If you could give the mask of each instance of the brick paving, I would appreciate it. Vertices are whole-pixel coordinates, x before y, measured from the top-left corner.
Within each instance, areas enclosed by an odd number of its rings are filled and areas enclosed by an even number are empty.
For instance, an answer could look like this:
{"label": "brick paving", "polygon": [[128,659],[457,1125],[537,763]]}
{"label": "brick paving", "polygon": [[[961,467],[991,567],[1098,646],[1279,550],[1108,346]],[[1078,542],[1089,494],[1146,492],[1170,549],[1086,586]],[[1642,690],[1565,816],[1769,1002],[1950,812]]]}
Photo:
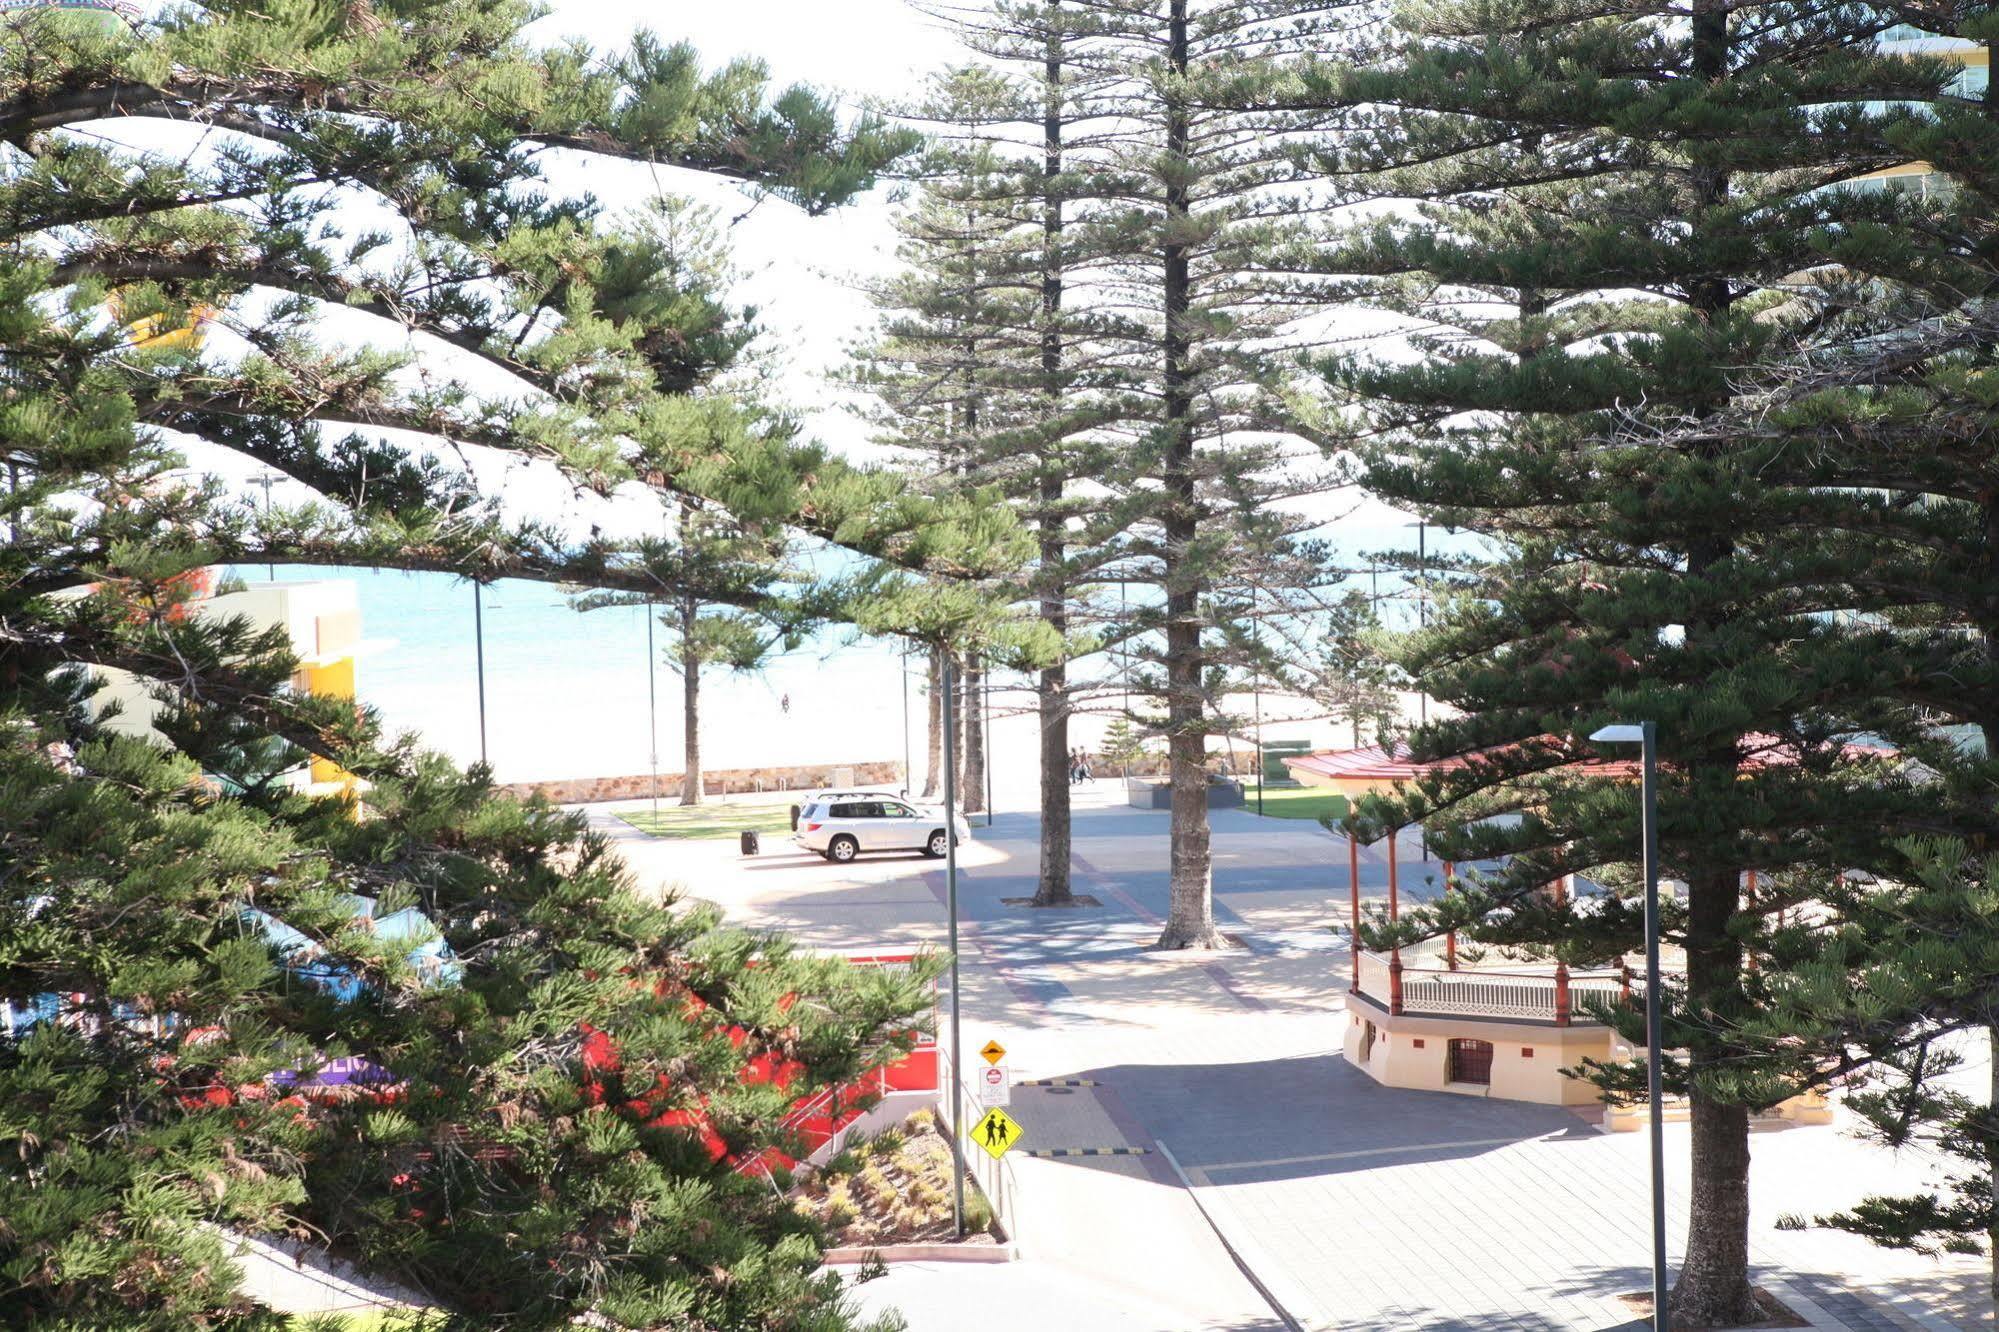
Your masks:
{"label": "brick paving", "polygon": [[[1044,1328],[1279,1329],[1285,1324],[1235,1266],[1244,1263],[1298,1326],[1361,1332],[1609,1332],[1633,1320],[1616,1296],[1649,1287],[1649,1207],[1644,1134],[1607,1135],[1566,1109],[1381,1088],[1340,1058],[1347,953],[1328,927],[1346,918],[1346,847],[1318,828],[1229,812],[1215,816],[1217,917],[1250,947],[1208,957],[1148,953],[1166,900],[1164,815],[1105,807],[1102,792],[1079,799],[1077,890],[1099,896],[1104,907],[1053,912],[1006,907],[1001,899],[1032,894],[1036,829],[1032,816],[1004,813],[966,849],[960,890],[967,1048],[995,1036],[1008,1046],[1015,1078],[1089,1078],[1098,1087],[1016,1090],[1012,1111],[1035,1147],[1148,1147],[1142,1157],[1018,1160],[1025,1260],[1000,1271],[901,1269],[861,1292],[868,1308],[901,1307],[917,1332],[974,1326],[963,1296],[992,1301]],[[1919,1170],[1828,1126],[1758,1132],[1754,1144],[1752,1256],[1759,1278],[1819,1328],[1935,1331],[1994,1326],[1979,1259],[1891,1254],[1835,1231],[1776,1229],[1779,1215],[1835,1211],[1869,1191],[1907,1188]],[[760,861],[740,861],[728,846],[621,839],[642,874],[687,882],[744,924],[782,927],[824,946],[943,944],[942,876],[934,861],[877,860],[839,869],[771,847]],[[1684,1236],[1685,1125],[1668,1125],[1669,1234],[1675,1255]],[[1415,900],[1434,890],[1435,867],[1404,866],[1403,893]],[[1386,863],[1363,853],[1363,893],[1385,891]]]}

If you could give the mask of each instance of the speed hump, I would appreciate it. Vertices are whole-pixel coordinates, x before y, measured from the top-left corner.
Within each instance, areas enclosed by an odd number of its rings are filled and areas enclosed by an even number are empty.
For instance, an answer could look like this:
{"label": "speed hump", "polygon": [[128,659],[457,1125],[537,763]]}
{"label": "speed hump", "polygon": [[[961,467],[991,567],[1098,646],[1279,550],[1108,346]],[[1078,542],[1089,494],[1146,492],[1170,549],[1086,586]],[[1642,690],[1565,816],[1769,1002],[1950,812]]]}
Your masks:
{"label": "speed hump", "polygon": [[1021,1127],[1002,1109],[995,1107],[990,1109],[970,1132],[974,1142],[996,1160],[1002,1158],[1024,1136]]}

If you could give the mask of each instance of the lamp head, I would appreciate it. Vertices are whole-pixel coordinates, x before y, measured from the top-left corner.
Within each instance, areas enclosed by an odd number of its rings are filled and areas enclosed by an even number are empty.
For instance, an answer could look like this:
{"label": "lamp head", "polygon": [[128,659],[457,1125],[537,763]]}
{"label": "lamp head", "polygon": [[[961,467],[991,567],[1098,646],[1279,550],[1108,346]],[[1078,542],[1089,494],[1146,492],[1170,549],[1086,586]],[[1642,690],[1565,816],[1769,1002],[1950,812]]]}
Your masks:
{"label": "lamp head", "polygon": [[1643,728],[1636,724],[1611,724],[1600,729],[1589,736],[1590,740],[1600,743],[1643,743]]}

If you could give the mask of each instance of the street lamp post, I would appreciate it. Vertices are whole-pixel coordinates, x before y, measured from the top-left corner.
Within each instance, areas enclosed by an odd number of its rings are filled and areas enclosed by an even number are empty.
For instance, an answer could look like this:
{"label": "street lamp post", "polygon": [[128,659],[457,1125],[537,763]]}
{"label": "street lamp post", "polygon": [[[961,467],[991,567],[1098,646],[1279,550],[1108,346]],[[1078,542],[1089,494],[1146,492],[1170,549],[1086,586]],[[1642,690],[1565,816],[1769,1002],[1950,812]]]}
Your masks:
{"label": "street lamp post", "polygon": [[[267,529],[271,513],[271,493],[273,485],[281,478],[280,474],[267,469],[253,479],[253,484],[259,485],[264,491],[263,515]],[[267,573],[270,580],[275,582],[275,563],[267,563]],[[267,542],[270,533],[266,531],[262,535]]]}
{"label": "street lamp post", "polygon": [[[1418,599],[1420,629],[1427,629],[1429,586],[1427,563],[1427,519],[1422,519],[1413,524],[1418,530],[1419,580]],[[1427,725],[1427,691],[1419,689],[1419,725]]]}
{"label": "street lamp post", "polygon": [[942,676],[946,874],[951,1007],[950,1020],[950,1086],[952,1159],[954,1176],[953,1213],[955,1234],[964,1235],[963,1092],[960,1083],[960,987],[956,831],[956,753],[957,743],[955,669],[953,655],[945,653]]}
{"label": "street lamp post", "polygon": [[1662,1010],[1656,761],[1657,741],[1656,722],[1605,726],[1590,736],[1597,743],[1640,743],[1641,749],[1642,853],[1646,963],[1646,1015],[1653,1244],[1653,1330],[1663,1332],[1668,1330],[1663,1144],[1662,1037]]}
{"label": "street lamp post", "polygon": [[1252,607],[1251,614],[1252,635],[1257,643],[1252,656],[1255,745],[1255,772],[1257,783],[1257,812],[1260,817],[1264,814],[1264,790],[1265,776],[1261,729],[1260,688],[1260,626],[1257,619],[1258,605],[1256,588],[1252,585],[1251,592]]}
{"label": "street lamp post", "polygon": [[981,705],[983,738],[982,753],[984,800],[988,828],[992,826],[994,818],[993,789],[992,777],[994,742],[991,720],[990,698],[993,687],[991,668],[989,664],[981,678]]}
{"label": "street lamp post", "polygon": [[1131,671],[1127,587],[1127,577],[1121,572],[1119,577],[1120,589],[1120,602],[1119,625],[1120,633],[1119,650],[1121,658],[1121,710],[1128,720],[1130,713],[1129,693]]}
{"label": "street lamp post", "polygon": [[477,698],[481,763],[486,764],[488,760],[485,673],[483,642],[483,585],[474,579],[475,639],[475,652],[477,683]]}
{"label": "street lamp post", "polygon": [[648,598],[645,604],[646,634],[646,652],[648,667],[650,787],[652,815],[656,822],[658,817],[659,769],[657,742],[657,716],[656,663],[653,602]]}

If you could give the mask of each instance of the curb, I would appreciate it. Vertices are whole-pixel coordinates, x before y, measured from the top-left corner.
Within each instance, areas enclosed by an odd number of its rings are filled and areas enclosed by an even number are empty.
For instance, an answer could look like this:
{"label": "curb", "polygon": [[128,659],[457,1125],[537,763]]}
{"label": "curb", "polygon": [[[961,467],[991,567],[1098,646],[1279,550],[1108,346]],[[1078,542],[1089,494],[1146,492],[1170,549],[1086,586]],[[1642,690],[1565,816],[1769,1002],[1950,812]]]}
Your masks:
{"label": "curb", "polygon": [[884,1263],[919,1262],[998,1263],[1017,1261],[1019,1255],[1016,1246],[1009,1244],[978,1245],[945,1243],[914,1243],[871,1247],[842,1247],[825,1250],[821,1260],[828,1265],[862,1264],[876,1259]]}
{"label": "curb", "polygon": [[1201,1201],[1199,1193],[1165,1142],[1155,1139],[1160,1152],[1171,1165],[1187,1194],[1237,1267],[1290,1332],[1306,1332],[1304,1324],[1289,1312],[1247,1262]]}

